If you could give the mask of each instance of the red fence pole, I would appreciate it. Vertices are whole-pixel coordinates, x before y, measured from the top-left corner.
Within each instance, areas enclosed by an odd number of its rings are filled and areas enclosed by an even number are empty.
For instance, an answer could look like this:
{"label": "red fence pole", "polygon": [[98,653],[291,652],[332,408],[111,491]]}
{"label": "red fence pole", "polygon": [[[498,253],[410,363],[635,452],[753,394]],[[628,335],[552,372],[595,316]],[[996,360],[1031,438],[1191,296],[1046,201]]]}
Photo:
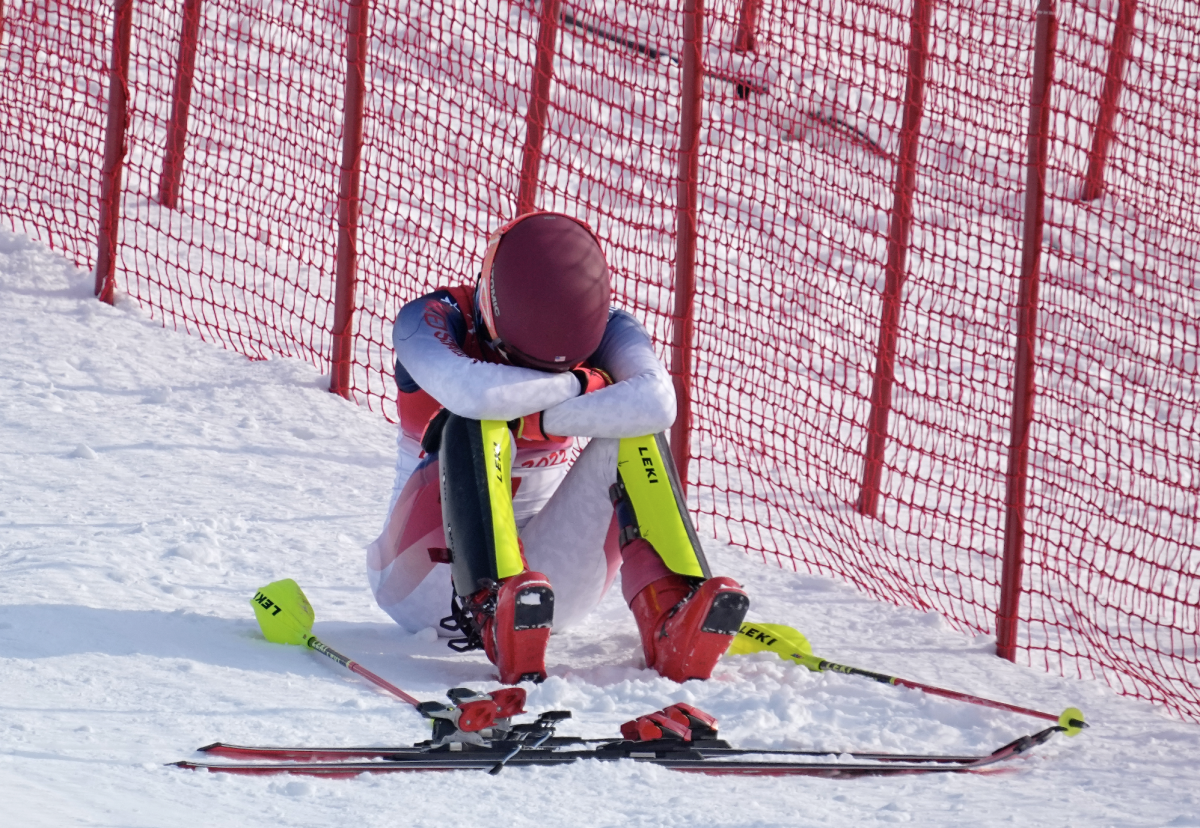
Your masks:
{"label": "red fence pole", "polygon": [[109,304],[113,303],[123,161],[126,149],[125,140],[128,123],[128,78],[133,0],[115,0],[112,48],[109,81],[108,112],[106,131],[104,160],[100,176],[100,203],[95,280],[95,293],[100,300]]}
{"label": "red fence pole", "polygon": [[353,343],[353,327],[355,311],[357,252],[357,232],[360,190],[360,174],[365,86],[369,0],[348,0],[347,20],[346,75],[344,95],[343,149],[339,186],[338,237],[336,257],[335,301],[332,340],[330,392],[349,398],[352,385]]}
{"label": "red fence pole", "polygon": [[547,117],[550,88],[553,76],[560,11],[560,0],[542,0],[532,88],[525,121],[526,133],[522,156],[522,164],[518,197],[517,215],[535,210],[540,180],[540,168],[543,140]]}
{"label": "red fence pole", "polygon": [[1006,514],[1000,601],[996,623],[998,656],[1014,661],[1021,599],[1029,434],[1034,412],[1039,270],[1042,241],[1046,167],[1050,125],[1050,96],[1054,70],[1054,58],[1057,27],[1055,0],[1040,0],[1037,11],[1035,54],[1031,89],[1022,263],[1017,308],[1018,327],[1014,371],[1014,383],[1010,448],[1007,473]]}
{"label": "red fence pole", "polygon": [[697,205],[700,137],[703,103],[703,68],[702,53],[704,33],[703,0],[684,0],[684,39],[681,68],[680,142],[676,216],[677,220],[677,250],[675,270],[675,302],[671,352],[671,370],[677,401],[677,415],[671,429],[670,440],[672,453],[682,487],[686,493],[690,453],[692,341],[694,325],[695,265],[697,243]]}
{"label": "red fence pole", "polygon": [[168,123],[158,199],[161,204],[171,209],[176,207],[180,175],[186,147],[187,130],[202,0],[184,0],[183,17],[180,32],[176,71],[173,86],[171,115]]}
{"label": "red fence pole", "polygon": [[1098,198],[1104,190],[1104,177],[1109,147],[1113,137],[1113,126],[1117,112],[1133,34],[1137,0],[1120,0],[1115,29],[1109,51],[1109,58],[1099,108],[1082,196],[1082,200],[1089,201]]}
{"label": "red fence pole", "polygon": [[758,20],[762,5],[762,0],[742,0],[739,16],[739,21],[733,49],[738,52],[754,52],[756,48],[756,35]]}
{"label": "red fence pole", "polygon": [[908,69],[898,163],[895,173],[893,207],[890,219],[885,279],[876,366],[873,381],[861,491],[856,507],[863,515],[874,516],[877,508],[888,430],[894,374],[895,351],[912,218],[912,203],[915,186],[930,28],[929,21],[935,0],[914,0],[910,24],[910,42],[908,50]]}

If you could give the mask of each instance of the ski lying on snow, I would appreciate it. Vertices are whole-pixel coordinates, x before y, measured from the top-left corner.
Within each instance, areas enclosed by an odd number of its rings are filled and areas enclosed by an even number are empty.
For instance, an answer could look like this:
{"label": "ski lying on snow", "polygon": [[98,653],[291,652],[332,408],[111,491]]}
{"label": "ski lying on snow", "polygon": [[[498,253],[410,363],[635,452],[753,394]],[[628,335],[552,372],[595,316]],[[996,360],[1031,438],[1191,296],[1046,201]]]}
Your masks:
{"label": "ski lying on snow", "polygon": [[[587,759],[610,761],[625,759],[679,771],[714,775],[813,776],[834,778],[909,774],[974,772],[1001,763],[1042,744],[1063,728],[1051,727],[1032,735],[1021,737],[991,753],[973,756],[954,756],[903,754],[837,754],[848,761],[784,761],[783,757],[830,755],[807,751],[774,751],[731,748],[719,740],[675,741],[669,740],[608,742],[591,749],[575,750],[553,745],[532,746],[522,741],[495,742],[488,746],[466,745],[458,750],[417,745],[404,748],[255,748],[216,743],[200,749],[207,753],[234,758],[288,759],[293,761],[209,764],[185,761],[172,764],[177,767],[215,772],[255,775],[286,773],[327,777],[348,777],[360,774],[460,770],[482,770],[494,772],[505,766],[518,767],[568,764]],[[371,759],[375,761],[312,761],[316,758]],[[767,755],[780,759],[738,758]]]}
{"label": "ski lying on snow", "polygon": [[[434,750],[427,745],[387,747],[314,747],[308,748],[257,746],[242,746],[218,742],[199,748],[198,752],[231,759],[292,761],[316,763],[355,759],[370,760],[400,760],[412,756],[427,756]],[[766,755],[788,757],[821,757],[834,756],[862,761],[936,763],[963,763],[975,761],[979,755],[950,755],[865,752],[848,752],[825,750],[734,749],[722,740],[706,740],[689,743],[690,750],[701,754],[704,759],[753,755]],[[573,737],[555,737],[546,741],[545,746],[556,748],[594,743],[607,745],[626,744],[608,739],[587,740]],[[496,749],[491,751],[498,759],[507,751]],[[472,756],[479,756],[483,752],[477,748],[472,750]],[[678,747],[677,741],[671,747]]]}

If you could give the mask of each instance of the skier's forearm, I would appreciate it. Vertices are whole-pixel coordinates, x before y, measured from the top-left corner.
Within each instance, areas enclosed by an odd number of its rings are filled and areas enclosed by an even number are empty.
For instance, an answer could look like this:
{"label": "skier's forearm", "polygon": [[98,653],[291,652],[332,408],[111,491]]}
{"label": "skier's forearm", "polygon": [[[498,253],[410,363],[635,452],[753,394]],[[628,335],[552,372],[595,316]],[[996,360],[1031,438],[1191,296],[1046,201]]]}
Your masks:
{"label": "skier's forearm", "polygon": [[654,371],[631,378],[599,391],[571,399],[544,411],[542,426],[548,433],[565,436],[608,437],[614,438],[638,436],[661,432],[670,427],[676,415],[676,403],[673,389],[665,375]]}
{"label": "skier's forearm", "polygon": [[572,374],[552,374],[524,368],[486,363],[467,356],[459,346],[461,317],[436,300],[410,303],[402,309],[393,332],[393,344],[398,361],[416,384],[453,413],[472,419],[512,419],[549,408],[577,395],[580,389],[579,382]]}
{"label": "skier's forearm", "polygon": [[452,412],[466,418],[480,420],[509,420],[554,407],[578,394],[580,385],[572,374],[549,374],[533,370],[478,362],[452,355],[448,358],[414,360],[410,372],[414,380],[437,401]]}
{"label": "skier's forearm", "polygon": [[545,411],[541,423],[548,433],[565,436],[610,437],[631,437],[657,433],[670,427],[676,417],[676,399],[670,376],[656,354],[648,333],[634,317],[625,311],[614,311],[600,346],[591,359],[591,363],[607,372],[615,381],[614,385],[564,402]]}

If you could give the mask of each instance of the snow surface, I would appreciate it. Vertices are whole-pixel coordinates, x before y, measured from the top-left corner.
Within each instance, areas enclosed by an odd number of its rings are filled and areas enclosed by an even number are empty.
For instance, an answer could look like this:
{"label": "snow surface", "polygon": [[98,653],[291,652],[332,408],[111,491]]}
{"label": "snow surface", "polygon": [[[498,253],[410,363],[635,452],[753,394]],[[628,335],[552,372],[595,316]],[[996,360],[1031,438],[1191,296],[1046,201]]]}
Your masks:
{"label": "snow surface", "polygon": [[[374,606],[365,577],[363,547],[377,534],[391,489],[393,425],[325,391],[327,379],[299,360],[252,361],[161,327],[127,299],[110,308],[91,297],[91,277],[36,243],[0,230],[0,742],[0,793],[5,825],[402,825],[789,826],[830,824],[1200,826],[1200,727],[1171,720],[1158,708],[1117,695],[1103,683],[1055,677],[995,658],[992,640],[955,634],[938,616],[871,602],[832,580],[781,571],[710,541],[713,568],[743,580],[753,599],[751,618],[796,625],[823,657],[1053,712],[1078,704],[1094,725],[1076,740],[1057,739],[996,774],[848,780],[698,777],[627,763],[469,774],[396,775],[345,780],[209,775],[164,766],[212,740],[267,744],[403,744],[426,738],[426,725],[409,708],[316,655],[262,640],[248,602],[257,587],[284,576],[298,579],[316,608],[320,638],[423,699],[437,699],[448,686],[496,687],[483,655],[451,653],[430,630],[408,636]],[[590,623],[550,640],[548,681],[529,690],[529,709],[575,711],[562,732],[592,737],[614,735],[620,722],[680,700],[715,713],[725,737],[741,746],[977,752],[1041,728],[1041,722],[835,674],[815,674],[765,654],[728,659],[709,682],[673,683],[641,668],[635,627],[615,588]]]}

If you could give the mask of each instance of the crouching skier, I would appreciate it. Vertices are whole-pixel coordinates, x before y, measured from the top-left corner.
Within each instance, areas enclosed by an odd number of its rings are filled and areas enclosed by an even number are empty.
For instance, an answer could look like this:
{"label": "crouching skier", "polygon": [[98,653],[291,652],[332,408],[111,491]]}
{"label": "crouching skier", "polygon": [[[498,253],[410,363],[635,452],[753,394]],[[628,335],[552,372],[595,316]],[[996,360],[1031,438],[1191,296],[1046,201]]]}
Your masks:
{"label": "crouching skier", "polygon": [[[378,604],[400,624],[413,631],[438,623],[451,592],[451,615],[440,619],[441,628],[461,634],[449,646],[460,651],[482,647],[505,683],[545,679],[545,651],[552,624],[560,630],[579,621],[597,605],[621,569],[623,593],[637,620],[647,665],[675,681],[708,677],[747,613],[748,597],[734,579],[712,576],[685,505],[663,431],[671,425],[677,411],[672,383],[644,328],[628,312],[610,307],[609,271],[598,241],[587,225],[563,214],[540,212],[519,216],[490,237],[477,285],[441,288],[402,307],[393,330],[401,427],[394,497],[383,534],[368,549],[368,572]],[[573,437],[591,439],[572,462]]]}

